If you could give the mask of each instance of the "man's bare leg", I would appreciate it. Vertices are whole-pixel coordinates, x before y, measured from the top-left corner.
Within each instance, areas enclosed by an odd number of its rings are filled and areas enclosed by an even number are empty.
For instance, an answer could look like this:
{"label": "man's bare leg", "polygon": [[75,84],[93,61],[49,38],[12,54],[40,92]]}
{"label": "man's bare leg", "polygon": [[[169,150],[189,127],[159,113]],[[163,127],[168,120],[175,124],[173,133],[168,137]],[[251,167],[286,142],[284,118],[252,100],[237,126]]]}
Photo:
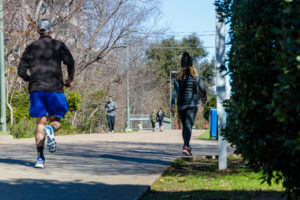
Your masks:
{"label": "man's bare leg", "polygon": [[61,126],[60,119],[60,118],[53,116],[52,116],[48,119],[50,120],[50,124],[49,125],[55,128],[54,129],[55,132],[59,130]]}
{"label": "man's bare leg", "polygon": [[41,118],[36,118],[36,122],[37,126],[35,134],[36,145],[38,157],[37,162],[35,165],[36,168],[44,168],[44,164],[45,158],[43,153],[45,140],[44,128],[45,128],[47,122],[47,118],[45,116]]}
{"label": "man's bare leg", "polygon": [[37,147],[44,147],[45,139],[44,129],[46,125],[47,121],[46,117],[45,116],[41,118],[36,118],[36,122],[37,126],[35,134],[36,146]]}

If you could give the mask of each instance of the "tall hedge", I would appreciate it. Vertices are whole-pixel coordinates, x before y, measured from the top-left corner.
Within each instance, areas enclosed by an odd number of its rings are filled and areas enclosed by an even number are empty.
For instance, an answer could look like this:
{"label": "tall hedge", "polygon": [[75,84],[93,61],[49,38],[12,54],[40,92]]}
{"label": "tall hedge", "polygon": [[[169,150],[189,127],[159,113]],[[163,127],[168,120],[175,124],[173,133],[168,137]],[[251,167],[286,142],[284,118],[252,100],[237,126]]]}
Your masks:
{"label": "tall hedge", "polygon": [[236,146],[236,151],[246,159],[251,167],[257,170],[262,168],[264,172],[263,180],[271,183],[272,178],[277,180],[284,179],[283,184],[289,193],[289,198],[296,198],[296,193],[299,198],[300,176],[300,106],[300,92],[299,88],[300,76],[300,0],[216,0],[217,11],[223,12],[223,17],[230,25],[230,40],[231,48],[228,54],[228,66],[231,77],[232,93],[231,99],[226,104],[228,114],[227,125],[224,135],[227,140]]}

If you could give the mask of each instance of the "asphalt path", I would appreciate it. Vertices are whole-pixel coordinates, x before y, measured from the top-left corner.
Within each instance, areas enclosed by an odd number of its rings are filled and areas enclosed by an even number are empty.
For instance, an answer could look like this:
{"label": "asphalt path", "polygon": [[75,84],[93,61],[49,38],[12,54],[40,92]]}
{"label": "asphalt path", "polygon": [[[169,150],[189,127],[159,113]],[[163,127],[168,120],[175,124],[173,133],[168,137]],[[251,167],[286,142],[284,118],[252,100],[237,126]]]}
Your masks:
{"label": "asphalt path", "polygon": [[[138,133],[94,134],[77,135],[67,136],[57,136],[58,148],[54,154],[45,152],[46,161],[45,165],[46,169],[37,169],[33,168],[37,156],[33,138],[8,140],[0,140],[0,200],[27,200],[31,199],[56,200],[60,199],[65,200],[87,200],[91,199],[116,200],[133,200],[137,199],[155,182],[174,159],[181,156],[182,142],[181,131],[175,131],[155,132],[146,131]],[[205,141],[196,139],[204,130],[194,130],[191,142],[193,150],[193,156],[218,155],[218,146],[217,141]],[[228,154],[232,154],[234,150],[228,146]]]}

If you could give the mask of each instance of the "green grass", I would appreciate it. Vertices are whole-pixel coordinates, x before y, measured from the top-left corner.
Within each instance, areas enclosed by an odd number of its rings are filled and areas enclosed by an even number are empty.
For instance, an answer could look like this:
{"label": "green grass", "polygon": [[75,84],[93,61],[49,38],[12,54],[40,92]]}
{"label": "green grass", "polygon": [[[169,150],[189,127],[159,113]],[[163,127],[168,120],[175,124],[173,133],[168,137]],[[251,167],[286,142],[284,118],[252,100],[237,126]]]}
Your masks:
{"label": "green grass", "polygon": [[210,137],[210,129],[207,129],[205,132],[200,135],[197,139],[204,140],[215,140],[217,139],[211,138]]}
{"label": "green grass", "polygon": [[131,130],[133,131],[118,131],[114,133],[130,133],[139,132],[137,131]]}
{"label": "green grass", "polygon": [[256,199],[281,199],[281,193],[283,192],[283,188],[281,184],[280,185],[273,183],[270,187],[267,183],[262,184],[260,179],[262,173],[256,173],[248,169],[244,164],[241,158],[228,158],[228,170],[219,171],[217,160],[212,160],[204,159],[196,161],[185,161],[177,158],[165,172],[162,177],[153,184],[150,191],[145,194],[142,200],[170,199],[200,199],[218,199],[222,200],[241,199],[249,200]]}

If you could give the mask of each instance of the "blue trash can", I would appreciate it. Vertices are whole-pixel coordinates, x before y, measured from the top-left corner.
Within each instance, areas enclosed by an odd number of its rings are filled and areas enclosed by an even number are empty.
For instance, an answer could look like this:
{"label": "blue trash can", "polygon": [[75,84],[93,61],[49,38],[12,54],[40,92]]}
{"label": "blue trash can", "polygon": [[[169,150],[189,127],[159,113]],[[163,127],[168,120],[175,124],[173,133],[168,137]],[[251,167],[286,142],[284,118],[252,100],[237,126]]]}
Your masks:
{"label": "blue trash can", "polygon": [[217,136],[217,110],[215,109],[210,109],[210,138],[215,138],[216,140]]}

